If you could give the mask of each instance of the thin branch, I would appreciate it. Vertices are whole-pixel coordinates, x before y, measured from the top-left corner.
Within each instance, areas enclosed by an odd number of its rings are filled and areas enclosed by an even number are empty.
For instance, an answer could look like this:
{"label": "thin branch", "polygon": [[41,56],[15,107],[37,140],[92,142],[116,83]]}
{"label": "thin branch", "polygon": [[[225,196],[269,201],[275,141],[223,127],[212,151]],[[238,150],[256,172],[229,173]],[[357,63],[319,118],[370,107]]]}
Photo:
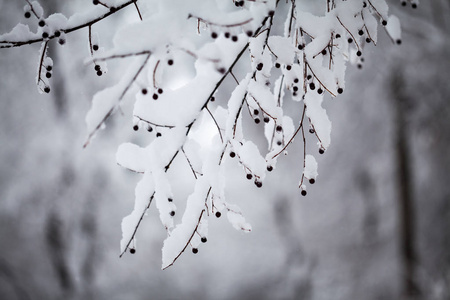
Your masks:
{"label": "thin branch", "polygon": [[216,119],[212,113],[207,106],[206,109],[209,114],[213,120],[218,130],[222,143],[224,142],[220,127],[219,126]]}

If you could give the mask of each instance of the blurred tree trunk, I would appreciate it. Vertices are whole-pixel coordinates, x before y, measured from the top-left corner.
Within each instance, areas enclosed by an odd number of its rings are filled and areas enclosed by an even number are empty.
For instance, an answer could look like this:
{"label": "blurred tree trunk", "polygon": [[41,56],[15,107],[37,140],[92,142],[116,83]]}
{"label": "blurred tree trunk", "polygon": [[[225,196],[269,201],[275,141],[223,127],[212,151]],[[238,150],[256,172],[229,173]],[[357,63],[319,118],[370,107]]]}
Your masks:
{"label": "blurred tree trunk", "polygon": [[404,92],[404,81],[401,73],[394,70],[391,82],[391,92],[395,107],[394,138],[394,143],[396,159],[394,160],[397,164],[397,183],[398,193],[397,197],[398,201],[398,213],[400,250],[402,285],[402,292],[406,299],[411,299],[417,297],[420,293],[419,286],[417,280],[417,266],[418,264],[416,252],[416,220],[414,204],[411,153],[408,143],[408,138],[411,133],[408,129],[407,122],[408,98]]}

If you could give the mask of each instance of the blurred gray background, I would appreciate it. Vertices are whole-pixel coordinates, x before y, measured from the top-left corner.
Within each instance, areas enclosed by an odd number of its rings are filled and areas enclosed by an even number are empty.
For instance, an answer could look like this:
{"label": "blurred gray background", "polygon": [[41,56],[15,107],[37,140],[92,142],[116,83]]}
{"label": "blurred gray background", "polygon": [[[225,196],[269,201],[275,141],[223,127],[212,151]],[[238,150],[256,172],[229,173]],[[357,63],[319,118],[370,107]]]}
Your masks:
{"label": "blurred gray background", "polygon": [[[423,1],[416,10],[391,0],[391,12],[401,19],[404,39],[400,46],[394,45],[380,27],[378,45],[366,47],[363,68],[349,67],[346,90],[342,96],[324,101],[333,125],[331,147],[323,156],[315,155],[319,163],[319,176],[316,184],[308,187],[308,196],[300,197],[297,185],[301,172],[301,144],[295,144],[265,181],[261,190],[246,180],[239,166],[230,167],[227,201],[239,204],[254,230],[248,235],[234,230],[225,218],[210,219],[209,238],[197,255],[187,252],[169,270],[161,271],[161,248],[165,233],[155,208],[151,209],[138,235],[137,253],[119,259],[120,223],[133,207],[135,185],[141,176],[127,172],[115,164],[115,150],[124,141],[146,142],[145,133],[133,133],[131,117],[132,94],[124,107],[124,113],[110,118],[108,125],[86,149],[81,148],[87,135],[84,121],[93,93],[117,81],[120,69],[126,67],[127,61],[112,63],[108,74],[98,78],[90,66],[82,65],[88,55],[87,29],[71,34],[64,48],[53,44],[49,51],[54,63],[51,95],[38,95],[35,84],[39,45],[0,50],[0,246],[0,299],[333,299],[450,299],[450,102],[450,5],[447,0]],[[6,32],[19,22],[25,22],[22,9],[25,1],[0,1],[0,32]],[[41,0],[47,14],[61,11],[67,16],[90,5],[90,1],[69,1]],[[110,46],[115,26],[135,10],[130,8],[95,26],[105,47]],[[190,186],[175,187],[177,196],[189,191]],[[261,129],[248,120],[253,132],[262,135]],[[181,171],[171,175],[175,180],[186,175]],[[217,96],[226,100],[226,94]]]}

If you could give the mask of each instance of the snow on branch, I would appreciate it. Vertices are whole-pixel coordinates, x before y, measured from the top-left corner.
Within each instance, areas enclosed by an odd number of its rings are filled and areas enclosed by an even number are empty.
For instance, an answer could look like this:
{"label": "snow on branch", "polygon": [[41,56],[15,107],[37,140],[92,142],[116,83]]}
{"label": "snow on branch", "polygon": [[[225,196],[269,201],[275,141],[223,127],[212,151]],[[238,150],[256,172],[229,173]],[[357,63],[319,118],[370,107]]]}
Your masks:
{"label": "snow on branch", "polygon": [[[114,59],[129,60],[131,64],[118,83],[97,93],[86,117],[88,136],[85,146],[89,144],[108,119],[120,106],[126,96],[136,96],[130,124],[135,131],[146,130],[150,141],[144,148],[125,142],[117,151],[117,164],[143,176],[136,187],[134,209],[123,221],[120,254],[136,253],[136,235],[153,201],[167,234],[162,251],[163,269],[170,267],[189,248],[196,254],[201,244],[207,241],[207,225],[209,216],[220,217],[225,211],[232,227],[250,233],[251,227],[238,205],[225,202],[226,175],[224,166],[233,163],[242,167],[243,177],[254,182],[256,188],[262,188],[266,173],[274,170],[278,159],[296,144],[294,138],[299,137],[303,159],[298,195],[306,195],[307,184],[314,184],[318,177],[318,164],[313,154],[307,152],[307,143],[316,142],[318,154],[324,154],[331,144],[331,122],[322,103],[343,93],[345,89],[345,73],[348,62],[362,68],[364,49],[377,44],[377,34],[380,24],[396,45],[402,43],[399,19],[389,14],[385,0],[327,0],[322,15],[311,14],[308,5],[320,5],[308,1],[250,0],[238,1],[234,0],[212,1],[184,0],[162,1],[155,0],[101,1],[94,0],[90,11],[67,18],[59,13],[46,17],[38,1],[26,1],[24,17],[36,19],[36,32],[32,32],[28,26],[19,24],[8,33],[0,35],[0,49],[41,43],[37,79],[38,91],[49,93],[53,62],[47,55],[50,40],[57,39],[62,46],[68,34],[83,28],[89,29],[86,40],[91,54],[86,62],[93,65],[97,75],[102,76],[106,71],[108,61]],[[186,207],[180,223],[176,224],[177,207],[175,203],[184,199],[175,199],[167,173],[173,168],[173,163],[180,153],[195,181],[192,195],[186,195]],[[99,34],[93,31],[92,25],[129,6],[137,10],[136,22],[118,25],[111,50],[99,47]],[[259,149],[243,129],[250,120],[259,125],[267,141],[267,149]],[[215,135],[208,143],[202,144],[196,137],[204,130],[205,118],[210,118]],[[228,76],[237,84],[229,96],[222,86]],[[285,109],[287,101],[292,101],[299,109]],[[224,103],[215,100],[225,95],[228,100]],[[417,6],[416,0],[410,0],[410,4]]]}

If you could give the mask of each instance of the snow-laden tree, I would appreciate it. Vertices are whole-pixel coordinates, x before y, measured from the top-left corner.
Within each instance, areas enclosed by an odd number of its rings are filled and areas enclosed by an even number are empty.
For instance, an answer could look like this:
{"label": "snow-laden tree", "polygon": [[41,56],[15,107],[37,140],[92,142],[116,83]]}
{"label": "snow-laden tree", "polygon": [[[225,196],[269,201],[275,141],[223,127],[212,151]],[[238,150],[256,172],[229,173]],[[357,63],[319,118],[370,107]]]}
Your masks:
{"label": "snow-laden tree", "polygon": [[[59,13],[47,16],[38,2],[25,0],[24,17],[33,20],[35,29],[20,23],[9,32],[0,36],[0,48],[8,48],[34,44],[41,44],[36,81],[38,92],[51,93],[53,62],[48,53],[49,48],[64,45],[72,32],[84,29],[90,55],[84,63],[99,76],[107,76],[107,63],[113,60],[129,60],[129,68],[121,74],[119,82],[97,93],[86,117],[88,135],[85,148],[105,125],[106,120],[119,110],[127,97],[135,97],[132,126],[134,131],[148,131],[148,143],[144,148],[131,143],[122,143],[117,152],[117,164],[143,176],[135,188],[135,208],[122,222],[121,256],[126,252],[135,253],[137,231],[153,201],[159,211],[161,222],[168,232],[162,251],[162,268],[170,267],[187,248],[197,254],[200,244],[207,242],[209,217],[221,217],[224,213],[236,229],[248,232],[252,230],[239,207],[225,200],[226,177],[224,167],[230,163],[241,165],[243,180],[252,180],[257,188],[262,188],[266,173],[274,170],[280,157],[286,155],[288,148],[303,152],[303,170],[299,170],[299,194],[306,196],[307,186],[317,181],[318,165],[314,155],[324,154],[330,145],[331,123],[322,104],[325,98],[334,98],[345,91],[345,72],[348,62],[362,68],[364,50],[377,44],[378,29],[382,28],[396,45],[401,43],[400,23],[397,17],[389,15],[386,0],[329,0],[325,1],[233,0],[202,1],[198,0],[112,0],[94,1],[86,11],[67,17]],[[115,29],[113,47],[106,49],[96,31],[96,23],[125,9],[136,10],[135,20]],[[191,170],[194,181],[193,192],[182,199],[175,198],[172,188],[178,182],[171,182],[167,175],[176,159],[185,161],[185,167]],[[260,125],[267,142],[264,149],[247,134],[244,126],[249,119]],[[223,83],[228,77],[235,81],[235,86],[226,99],[216,99],[219,91],[228,92]],[[175,226],[176,202],[186,201],[186,207],[179,224]],[[419,3],[415,0],[409,0],[414,9]],[[301,145],[293,146],[295,138]]]}

